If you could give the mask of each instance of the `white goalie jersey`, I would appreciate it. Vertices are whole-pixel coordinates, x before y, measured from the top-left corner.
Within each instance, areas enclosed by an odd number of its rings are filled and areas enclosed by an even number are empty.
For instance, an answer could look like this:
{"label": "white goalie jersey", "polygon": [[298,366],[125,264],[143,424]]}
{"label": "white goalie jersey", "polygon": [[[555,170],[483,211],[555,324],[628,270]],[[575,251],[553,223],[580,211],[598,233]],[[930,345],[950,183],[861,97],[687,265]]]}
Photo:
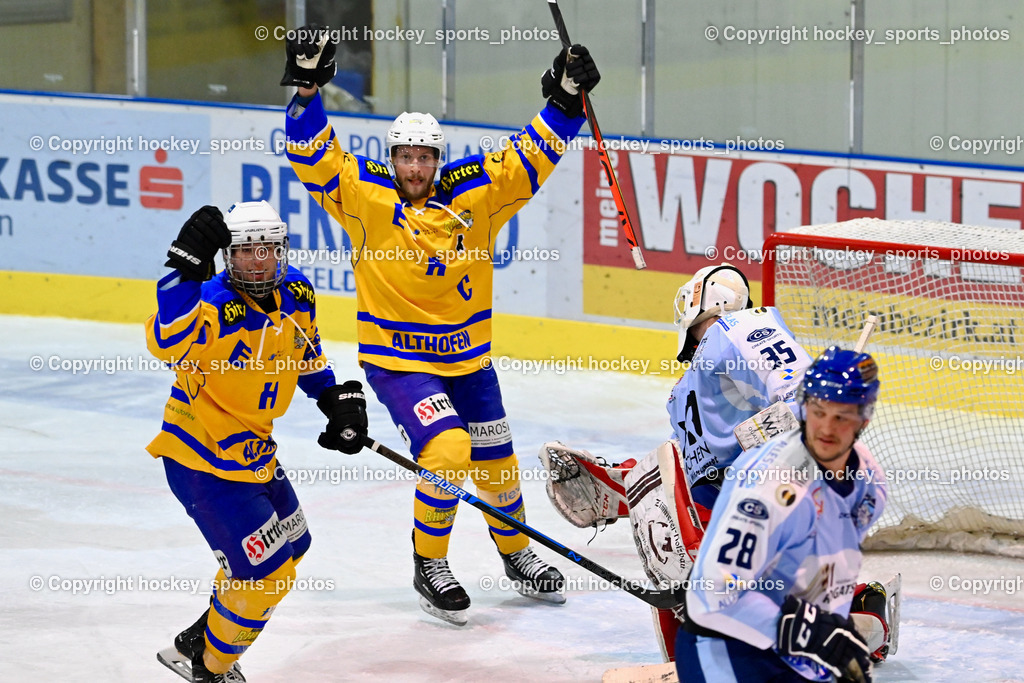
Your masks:
{"label": "white goalie jersey", "polygon": [[[719,318],[702,337],[688,369],[673,388],[667,407],[676,437],[681,445],[687,479],[693,488],[705,483],[721,484],[717,479],[721,470],[731,465],[742,450],[733,431],[737,426],[778,401],[783,401],[795,410],[796,391],[812,358],[796,341],[775,307],[762,307],[734,312]],[[710,502],[695,498],[700,503]]]}

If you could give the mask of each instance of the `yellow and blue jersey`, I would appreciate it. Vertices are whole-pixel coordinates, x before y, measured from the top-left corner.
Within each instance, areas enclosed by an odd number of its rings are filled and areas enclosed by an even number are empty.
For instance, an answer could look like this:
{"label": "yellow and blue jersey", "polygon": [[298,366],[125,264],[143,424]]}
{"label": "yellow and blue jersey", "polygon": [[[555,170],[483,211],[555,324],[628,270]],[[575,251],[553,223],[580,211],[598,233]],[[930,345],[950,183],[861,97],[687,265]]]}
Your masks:
{"label": "yellow and blue jersey", "polygon": [[183,280],[175,269],[157,283],[158,311],[146,321],[147,346],[153,355],[172,365],[176,376],[165,409],[161,432],[146,448],[155,457],[166,456],[191,469],[211,473],[222,478],[237,481],[266,483],[275,468],[277,446],[271,435],[274,419],[285,414],[297,386],[315,400],[325,388],[336,385],[334,374],[321,349],[315,314],[314,288],[297,269],[290,269],[283,283],[272,293],[277,308],[268,315],[251,298],[232,289],[225,271],[205,283]]}
{"label": "yellow and blue jersey", "polygon": [[294,101],[289,107],[286,125],[289,161],[308,191],[340,224],[352,242],[357,304],[358,359],[394,371],[423,372],[446,376],[464,375],[479,369],[481,359],[490,352],[493,278],[492,254],[499,229],[535,194],[554,169],[568,141],[577,134],[585,118],[570,119],[549,104],[499,152],[472,156],[442,166],[429,197],[415,202],[403,198],[384,164],[342,150],[317,94],[304,109]]}

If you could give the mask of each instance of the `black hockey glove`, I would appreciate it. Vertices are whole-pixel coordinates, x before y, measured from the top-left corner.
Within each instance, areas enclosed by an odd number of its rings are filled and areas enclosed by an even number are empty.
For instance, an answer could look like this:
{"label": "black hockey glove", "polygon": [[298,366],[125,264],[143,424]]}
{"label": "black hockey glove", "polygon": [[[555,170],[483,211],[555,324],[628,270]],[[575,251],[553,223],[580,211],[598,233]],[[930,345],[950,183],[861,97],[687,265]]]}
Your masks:
{"label": "black hockey glove", "polygon": [[217,207],[206,205],[195,212],[185,223],[167,253],[168,259],[165,265],[179,270],[185,280],[207,281],[214,274],[214,258],[218,250],[226,248],[231,245],[231,234],[224,221],[221,211]]}
{"label": "black hockey glove", "polygon": [[287,39],[286,50],[287,58],[285,72],[279,84],[283,86],[294,85],[312,89],[314,84],[323,87],[332,80],[336,73],[337,65],[335,60],[336,44],[330,40],[329,32],[315,24],[310,24],[294,31],[293,38]]}
{"label": "black hockey glove", "polygon": [[[328,425],[318,438],[319,445],[326,449],[339,451],[352,455],[359,453],[363,447],[362,438],[368,434],[368,423],[365,396],[360,382],[351,380],[341,385],[328,388],[322,393],[317,402],[318,407],[328,419]],[[346,429],[355,433],[350,439],[345,437]]]}
{"label": "black hockey glove", "polygon": [[827,611],[790,595],[783,605],[778,627],[777,648],[781,655],[806,657],[824,666],[842,683],[870,683],[872,679],[871,661],[866,643],[856,630],[852,620]]}
{"label": "black hockey glove", "polygon": [[601,77],[594,61],[586,47],[578,44],[563,50],[555,57],[552,67],[542,75],[542,94],[557,108],[568,116],[577,117],[583,115],[583,104],[579,89],[589,92],[597,85]]}

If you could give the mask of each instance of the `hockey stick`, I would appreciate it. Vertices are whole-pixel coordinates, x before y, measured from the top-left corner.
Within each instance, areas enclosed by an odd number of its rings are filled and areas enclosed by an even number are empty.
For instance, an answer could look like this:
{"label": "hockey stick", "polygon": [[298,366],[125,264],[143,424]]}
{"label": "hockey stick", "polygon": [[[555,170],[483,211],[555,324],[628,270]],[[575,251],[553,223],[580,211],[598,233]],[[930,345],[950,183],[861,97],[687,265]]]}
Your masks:
{"label": "hockey stick", "polygon": [[498,509],[492,506],[416,463],[367,436],[362,439],[363,446],[381,455],[402,467],[418,474],[429,482],[510,526],[532,539],[576,563],[583,568],[610,582],[613,586],[619,588],[653,606],[666,609],[676,606],[682,601],[682,590],[678,594],[668,590],[662,591],[643,588],[638,582],[619,576]]}
{"label": "hockey stick", "polygon": [[857,342],[854,349],[854,353],[862,353],[877,323],[877,316],[873,315],[868,315],[860,337]]}
{"label": "hockey stick", "polygon": [[[631,220],[625,206],[620,187],[608,155],[607,151],[588,92],[580,89],[580,93],[583,99],[586,117],[591,131],[598,147],[598,156],[605,173],[618,213],[621,228],[628,244],[637,270],[646,268],[644,257],[638,244]],[[550,10],[556,25],[563,47],[568,49],[572,45],[561,13],[556,0],[548,0]]]}

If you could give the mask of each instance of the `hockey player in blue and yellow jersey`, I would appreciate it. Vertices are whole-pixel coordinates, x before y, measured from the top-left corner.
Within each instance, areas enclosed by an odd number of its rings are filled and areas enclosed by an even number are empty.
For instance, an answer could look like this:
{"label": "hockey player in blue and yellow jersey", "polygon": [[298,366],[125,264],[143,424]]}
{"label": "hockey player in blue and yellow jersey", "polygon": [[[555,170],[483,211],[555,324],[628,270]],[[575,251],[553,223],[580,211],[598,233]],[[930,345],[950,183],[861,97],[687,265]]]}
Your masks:
{"label": "hockey player in blue and yellow jersey", "polygon": [[[516,459],[495,372],[490,366],[493,251],[499,230],[540,188],[585,120],[579,89],[591,90],[601,78],[587,49],[579,45],[560,52],[541,83],[548,105],[501,150],[445,164],[446,136],[430,114],[402,113],[387,131],[388,165],[345,152],[327,120],[317,89],[334,75],[334,45],[315,27],[305,27],[289,43],[284,85],[298,85],[298,94],[286,111],[287,154],[298,176],[315,199],[339,222],[352,241],[357,305],[358,356],[370,385],[388,410],[420,465],[458,484],[468,476],[477,486],[479,498],[523,520],[524,514]],[[471,601],[450,572],[446,557],[458,499],[422,480],[417,487],[414,505],[414,583],[426,612],[461,625]],[[534,555],[525,536],[488,516],[489,528],[509,574],[523,593],[563,603],[563,576]]]}
{"label": "hockey player in blue and yellow jersey", "polygon": [[[267,202],[248,202],[234,205],[225,218],[216,207],[204,206],[188,219],[168,252],[170,272],[157,283],[158,310],[146,323],[148,349],[175,370],[175,380],[165,407],[162,429],[146,450],[162,459],[170,488],[197,525],[220,564],[209,609],[168,648],[157,655],[161,662],[194,682],[244,681],[236,662],[263,629],[273,610],[295,580],[295,564],[310,546],[310,535],[294,490],[277,462],[277,446],[271,434],[274,419],[284,414],[297,387],[316,401],[330,421],[319,442],[327,448],[357,453],[358,440],[343,440],[347,429],[366,434],[365,400],[358,381],[336,386],[334,373],[321,352],[313,288],[299,271],[287,269],[287,227]],[[214,254],[222,248],[226,269],[212,277]]]}

